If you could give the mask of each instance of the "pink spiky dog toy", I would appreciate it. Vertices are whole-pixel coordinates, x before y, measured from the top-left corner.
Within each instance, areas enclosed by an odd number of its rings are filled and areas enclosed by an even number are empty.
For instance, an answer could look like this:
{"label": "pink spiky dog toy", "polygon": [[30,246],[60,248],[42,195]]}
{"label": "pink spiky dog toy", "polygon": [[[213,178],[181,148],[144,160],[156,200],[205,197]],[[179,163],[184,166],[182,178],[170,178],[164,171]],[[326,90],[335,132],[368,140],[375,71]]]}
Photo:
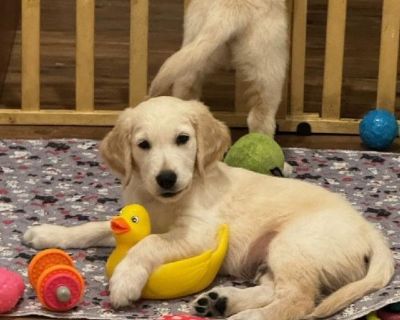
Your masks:
{"label": "pink spiky dog toy", "polygon": [[0,268],[0,313],[6,313],[11,311],[16,305],[22,296],[25,288],[25,285],[21,276],[17,273],[9,270],[5,268]]}

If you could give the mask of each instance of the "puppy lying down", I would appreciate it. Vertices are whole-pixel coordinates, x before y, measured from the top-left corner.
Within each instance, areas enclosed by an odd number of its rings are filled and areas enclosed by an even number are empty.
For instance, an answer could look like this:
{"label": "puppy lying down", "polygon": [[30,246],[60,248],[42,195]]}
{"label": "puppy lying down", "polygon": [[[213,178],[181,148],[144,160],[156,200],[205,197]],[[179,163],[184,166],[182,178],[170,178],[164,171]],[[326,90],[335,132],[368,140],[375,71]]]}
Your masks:
{"label": "puppy lying down", "polygon": [[[383,287],[390,281],[394,271],[393,257],[382,235],[370,224],[343,198],[320,187],[294,179],[271,177],[228,166],[219,161],[231,143],[228,127],[213,117],[203,103],[168,97],[160,97],[148,100],[135,108],[125,110],[120,116],[115,126],[101,144],[101,153],[111,169],[120,176],[123,182],[123,198],[125,203],[139,203],[146,207],[151,215],[154,233],[135,246],[118,266],[110,280],[110,300],[115,307],[124,307],[138,299],[150,273],[161,264],[195,255],[215,246],[215,235],[219,226],[224,223],[228,224],[231,232],[230,245],[221,273],[253,279],[257,285],[249,288],[218,287],[199,295],[193,303],[193,311],[201,315],[229,317],[234,320],[250,320],[267,319],[288,320],[325,317],[337,312],[365,294]],[[37,249],[48,247],[84,248],[92,246],[113,246],[114,242],[108,222],[90,222],[79,226],[67,227],[47,224],[30,228],[24,235],[24,241]]]}

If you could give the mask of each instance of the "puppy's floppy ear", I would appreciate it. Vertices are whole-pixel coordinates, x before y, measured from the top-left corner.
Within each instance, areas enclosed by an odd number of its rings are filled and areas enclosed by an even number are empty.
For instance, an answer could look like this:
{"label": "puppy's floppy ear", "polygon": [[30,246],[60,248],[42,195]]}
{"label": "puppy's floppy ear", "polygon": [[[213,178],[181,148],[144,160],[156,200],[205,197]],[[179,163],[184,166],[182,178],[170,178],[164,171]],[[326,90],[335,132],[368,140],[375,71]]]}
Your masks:
{"label": "puppy's floppy ear", "polygon": [[132,120],[129,114],[130,110],[126,110],[119,117],[115,126],[104,138],[100,145],[100,152],[103,158],[111,169],[121,178],[124,186],[130,183],[134,166],[134,161],[131,148],[131,144]]}
{"label": "puppy's floppy ear", "polygon": [[228,127],[222,122],[213,117],[213,116],[206,106],[200,103],[201,102],[189,101],[192,105],[187,107],[193,109],[193,122],[196,130],[197,148],[197,168],[202,176],[208,166],[222,159],[224,154],[228,149],[231,143],[231,136]]}

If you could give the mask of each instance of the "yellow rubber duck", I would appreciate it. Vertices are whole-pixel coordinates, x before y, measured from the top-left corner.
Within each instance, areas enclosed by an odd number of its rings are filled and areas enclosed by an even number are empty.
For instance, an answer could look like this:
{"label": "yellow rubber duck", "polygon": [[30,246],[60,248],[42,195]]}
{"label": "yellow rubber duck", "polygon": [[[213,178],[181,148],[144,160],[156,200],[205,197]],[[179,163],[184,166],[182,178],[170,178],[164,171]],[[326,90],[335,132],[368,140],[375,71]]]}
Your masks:
{"label": "yellow rubber duck", "polygon": [[[208,250],[201,254],[193,257],[165,264],[156,269],[151,275],[145,287],[142,292],[142,298],[149,299],[172,299],[190,295],[200,292],[209,286],[215,278],[222,264],[228,249],[229,230],[225,224],[220,227],[218,234],[218,246],[213,250]],[[151,225],[149,216],[145,208],[137,204],[133,204],[124,207],[118,216],[111,220],[111,226],[116,242],[116,247],[108,259],[106,266],[106,270],[108,277],[110,277],[118,263],[122,260],[130,248],[142,239],[151,233]]]}
{"label": "yellow rubber duck", "polygon": [[118,264],[125,256],[128,250],[137,243],[151,233],[151,224],[148,212],[144,207],[136,204],[132,204],[124,207],[118,216],[114,217],[111,221],[111,227],[116,243],[116,247],[108,259],[106,265],[106,272],[108,277],[110,278],[115,268]]}

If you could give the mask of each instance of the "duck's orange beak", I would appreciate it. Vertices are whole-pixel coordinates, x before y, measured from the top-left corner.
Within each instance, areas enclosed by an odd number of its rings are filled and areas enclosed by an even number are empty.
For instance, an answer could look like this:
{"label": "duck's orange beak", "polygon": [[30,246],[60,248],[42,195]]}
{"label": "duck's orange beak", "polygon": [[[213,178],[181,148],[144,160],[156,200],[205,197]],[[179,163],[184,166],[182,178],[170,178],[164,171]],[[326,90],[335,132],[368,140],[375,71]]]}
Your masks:
{"label": "duck's orange beak", "polygon": [[128,224],[123,218],[119,217],[116,217],[111,220],[111,227],[112,231],[116,234],[122,234],[127,232],[130,230],[130,226]]}

